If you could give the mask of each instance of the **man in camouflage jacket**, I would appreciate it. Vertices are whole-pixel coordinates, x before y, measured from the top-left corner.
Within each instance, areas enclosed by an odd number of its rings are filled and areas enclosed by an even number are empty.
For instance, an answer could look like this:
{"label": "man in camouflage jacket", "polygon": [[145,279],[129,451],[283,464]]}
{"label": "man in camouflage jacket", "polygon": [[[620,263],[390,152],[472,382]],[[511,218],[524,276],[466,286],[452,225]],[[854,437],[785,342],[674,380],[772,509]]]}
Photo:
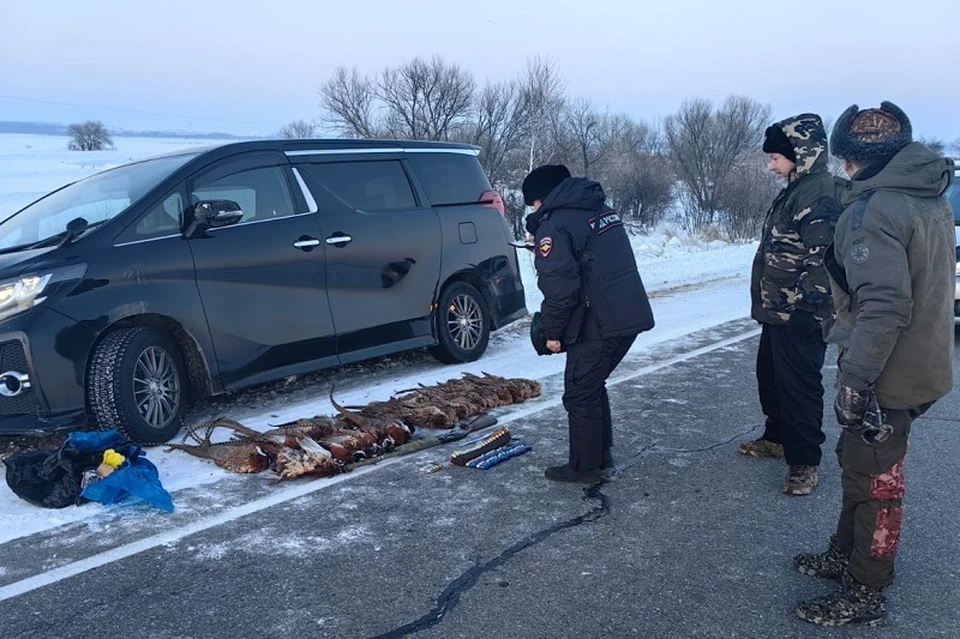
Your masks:
{"label": "man in camouflage jacket", "polygon": [[825,249],[831,243],[840,208],[836,201],[836,180],[827,170],[828,153],[825,129],[819,116],[807,113],[780,121],[766,130],[763,150],[770,155],[770,170],[788,183],[775,199],[766,216],[761,241],[753,264],[751,284],[752,315],[762,326],[756,369],[760,403],[766,418],[764,434],[758,439],[741,443],[739,452],[754,457],[785,457],[788,469],[781,491],[792,496],[810,494],[817,483],[817,469],[821,461],[823,394],[821,370],[826,350],[820,323],[833,315],[828,276],[823,263]]}
{"label": "man in camouflage jacket", "polygon": [[841,587],[832,594],[799,604],[796,611],[801,618],[822,625],[839,625],[852,622],[870,625],[883,623],[886,613],[885,590],[894,580],[894,561],[903,521],[904,464],[912,422],[953,387],[955,268],[955,235],[952,211],[943,195],[954,179],[954,163],[912,140],[912,126],[905,113],[889,101],[877,108],[860,111],[855,104],[839,117],[830,141],[836,156],[845,160],[845,169],[851,179],[840,192],[841,204],[846,207],[837,224],[835,242],[826,257],[836,311],[836,324],[828,329],[828,341],[839,344],[838,390],[834,407],[842,431],[836,450],[841,469],[842,503],[837,529],[825,552],[795,556],[795,565],[801,573],[841,580]]}

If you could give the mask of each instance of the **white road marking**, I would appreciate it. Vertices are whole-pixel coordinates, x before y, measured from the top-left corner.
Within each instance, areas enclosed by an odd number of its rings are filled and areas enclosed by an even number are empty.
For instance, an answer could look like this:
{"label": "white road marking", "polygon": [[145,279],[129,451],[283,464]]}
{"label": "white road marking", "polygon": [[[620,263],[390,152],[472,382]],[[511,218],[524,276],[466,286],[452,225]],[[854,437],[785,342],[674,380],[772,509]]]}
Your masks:
{"label": "white road marking", "polygon": [[[399,457],[366,467],[359,468],[349,473],[294,485],[270,495],[230,509],[202,521],[151,536],[65,565],[7,585],[0,587],[0,602],[7,600],[156,547],[177,542],[189,536],[266,509],[327,488],[336,484],[368,473],[404,458]],[[612,386],[652,373],[743,341],[759,334],[761,330],[757,329],[698,348],[689,352],[611,379],[607,385]],[[513,422],[546,409],[563,404],[561,398],[536,402],[502,417],[497,425]]]}

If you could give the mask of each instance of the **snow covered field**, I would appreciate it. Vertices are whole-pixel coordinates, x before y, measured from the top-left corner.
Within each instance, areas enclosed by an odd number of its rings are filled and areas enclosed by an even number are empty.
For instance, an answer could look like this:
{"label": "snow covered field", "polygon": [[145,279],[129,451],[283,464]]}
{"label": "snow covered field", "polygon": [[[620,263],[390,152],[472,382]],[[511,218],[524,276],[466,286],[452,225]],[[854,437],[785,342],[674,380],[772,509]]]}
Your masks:
{"label": "snow covered field", "polygon": [[[486,372],[507,377],[544,378],[563,371],[564,356],[538,357],[529,344],[524,320],[492,335],[488,351],[481,360],[467,365],[443,366],[422,352],[363,363],[284,384],[275,384],[218,398],[192,410],[188,418],[191,424],[223,414],[255,429],[316,414],[333,414],[328,397],[331,382],[336,382],[336,400],[347,405],[385,399],[399,390],[422,384],[432,384],[459,376],[463,372]],[[637,340],[631,353],[646,353],[662,342],[749,315],[749,271],[756,244],[733,245],[718,241],[702,241],[666,225],[651,234],[632,237],[642,276],[652,299],[657,326]],[[116,150],[84,153],[66,151],[66,137],[1,134],[0,139],[0,217],[13,212],[48,191],[113,165],[183,148],[211,145],[209,140],[114,138]],[[94,504],[54,511],[34,507],[17,498],[5,485],[0,486],[1,543],[74,521],[95,517],[102,507]],[[176,490],[222,480],[227,474],[213,464],[176,451],[168,453],[159,447],[148,450],[148,458],[158,466],[163,484],[177,502]],[[521,269],[527,296],[527,308],[531,313],[538,309],[542,298],[536,286],[532,254],[521,250]]]}

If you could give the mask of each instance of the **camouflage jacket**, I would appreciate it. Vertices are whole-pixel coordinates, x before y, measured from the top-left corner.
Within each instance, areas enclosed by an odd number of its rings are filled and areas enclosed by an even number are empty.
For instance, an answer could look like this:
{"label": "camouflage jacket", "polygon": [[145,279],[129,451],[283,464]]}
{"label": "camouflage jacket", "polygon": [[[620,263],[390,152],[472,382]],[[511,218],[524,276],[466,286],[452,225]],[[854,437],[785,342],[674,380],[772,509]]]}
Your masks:
{"label": "camouflage jacket", "polygon": [[759,322],[769,324],[786,324],[795,310],[809,311],[820,321],[833,316],[828,275],[822,261],[826,248],[833,240],[834,228],[841,211],[836,194],[838,181],[827,170],[827,138],[821,119],[815,114],[804,114],[778,123],[792,144],[797,158],[796,169],[791,173],[788,185],[780,192],[767,214],[759,247],[753,262],[751,283],[752,317]]}
{"label": "camouflage jacket", "polygon": [[845,209],[837,224],[835,245],[829,249],[826,260],[836,307],[836,320],[827,330],[827,341],[839,344],[839,383],[860,390],[872,384],[882,408],[910,409],[939,399],[952,389],[954,352],[955,238],[952,210],[943,195],[953,180],[954,164],[918,143],[911,143],[884,166],[865,167],[839,194]]}

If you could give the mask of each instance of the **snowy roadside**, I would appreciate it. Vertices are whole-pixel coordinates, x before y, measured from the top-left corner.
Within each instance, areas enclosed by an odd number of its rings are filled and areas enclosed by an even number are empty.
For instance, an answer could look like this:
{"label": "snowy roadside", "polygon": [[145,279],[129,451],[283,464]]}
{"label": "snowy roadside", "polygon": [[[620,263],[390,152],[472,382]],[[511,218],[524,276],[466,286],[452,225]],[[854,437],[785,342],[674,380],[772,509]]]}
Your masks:
{"label": "snowy roadside", "polygon": [[[296,380],[265,385],[211,400],[191,411],[187,423],[194,424],[223,415],[261,431],[271,425],[320,414],[334,414],[328,395],[333,385],[337,401],[348,406],[386,399],[402,389],[442,382],[468,372],[542,380],[563,370],[565,357],[538,357],[530,346],[526,331],[527,319],[493,335],[487,352],[479,361],[464,365],[443,366],[422,350],[313,374]],[[700,330],[749,315],[749,266],[754,248],[748,245],[722,247],[651,258],[638,254],[642,273],[654,273],[649,289],[654,293],[683,287],[681,292],[655,296],[651,299],[658,326],[639,337],[630,354],[641,354],[654,350],[659,343],[680,338]],[[22,501],[4,486],[0,490],[0,509],[4,522],[0,543],[99,515],[104,508],[97,503],[59,510],[43,510]],[[176,491],[214,483],[231,476],[208,461],[197,459],[178,451],[166,452],[162,446],[148,449],[147,458],[157,465],[163,485],[177,502]],[[529,311],[538,309],[541,298],[533,280],[532,259],[524,258],[522,268]],[[687,286],[696,281],[709,282],[700,288]]]}

